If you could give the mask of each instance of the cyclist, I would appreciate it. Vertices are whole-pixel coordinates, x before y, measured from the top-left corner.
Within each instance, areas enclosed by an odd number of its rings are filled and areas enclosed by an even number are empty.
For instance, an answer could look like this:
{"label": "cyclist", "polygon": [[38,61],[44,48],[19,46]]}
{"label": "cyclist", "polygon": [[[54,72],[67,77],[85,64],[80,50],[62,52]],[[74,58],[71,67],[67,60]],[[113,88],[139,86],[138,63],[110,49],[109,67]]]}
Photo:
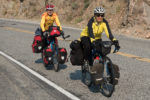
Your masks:
{"label": "cyclist", "polygon": [[54,21],[58,27],[59,25],[61,32],[62,30],[62,26],[61,28],[60,22],[57,15],[54,11],[54,5],[47,5],[46,8],[46,12],[42,14],[42,17],[40,25],[43,33],[44,32],[47,30],[48,30],[49,26],[53,26]]}
{"label": "cyclist", "polygon": [[[39,33],[35,35],[43,35],[43,38],[45,38],[46,34],[46,33],[51,25],[52,27],[54,22],[55,22],[58,27],[59,25],[60,30],[62,35],[64,35],[64,32],[62,31],[62,27],[61,27],[59,19],[57,15],[54,11],[54,5],[53,5],[49,4],[51,5],[46,5],[46,13],[45,11],[42,15],[40,26],[40,29],[36,32],[34,33]],[[44,42],[45,40],[44,45],[47,45],[46,39],[44,39],[43,40]],[[56,40],[56,43],[59,43],[57,41],[57,37],[55,40]]]}
{"label": "cyclist", "polygon": [[119,50],[119,44],[118,40],[115,39],[111,32],[108,22],[104,19],[105,15],[105,9],[102,7],[98,7],[94,9],[94,15],[89,21],[86,27],[81,33],[80,37],[81,41],[82,46],[83,44],[84,61],[85,59],[84,64],[88,65],[86,64],[89,64],[91,67],[93,63],[91,51],[92,47],[92,43],[93,44],[96,46],[96,50],[101,53],[101,45],[102,47],[101,43],[102,39],[101,36],[104,31],[106,35],[115,45]]}

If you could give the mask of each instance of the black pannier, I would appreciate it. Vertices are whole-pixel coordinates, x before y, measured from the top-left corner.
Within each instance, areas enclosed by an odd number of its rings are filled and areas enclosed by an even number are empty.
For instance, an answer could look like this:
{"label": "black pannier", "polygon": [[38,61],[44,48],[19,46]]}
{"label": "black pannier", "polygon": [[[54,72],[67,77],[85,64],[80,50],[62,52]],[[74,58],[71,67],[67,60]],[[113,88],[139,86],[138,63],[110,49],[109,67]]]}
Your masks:
{"label": "black pannier", "polygon": [[83,50],[81,44],[81,42],[77,40],[75,40],[71,42],[70,46],[71,50],[70,55],[70,61],[72,65],[80,65],[78,66],[83,65],[84,58],[83,54]]}
{"label": "black pannier", "polygon": [[64,64],[66,62],[67,56],[67,50],[64,48],[59,48],[59,51],[58,60],[60,64]]}
{"label": "black pannier", "polygon": [[[111,64],[114,66],[112,66],[114,70],[114,74],[115,80],[114,84],[117,85],[118,83],[118,81],[120,77],[120,71],[118,65],[114,64]],[[109,66],[110,66],[108,62],[108,65],[110,71],[111,69]]]}

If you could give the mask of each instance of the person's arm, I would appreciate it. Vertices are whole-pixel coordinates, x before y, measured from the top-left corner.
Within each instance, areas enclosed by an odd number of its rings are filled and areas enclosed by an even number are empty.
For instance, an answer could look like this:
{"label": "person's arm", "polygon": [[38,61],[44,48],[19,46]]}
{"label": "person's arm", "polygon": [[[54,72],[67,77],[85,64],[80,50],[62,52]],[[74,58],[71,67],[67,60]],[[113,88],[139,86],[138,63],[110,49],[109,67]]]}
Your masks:
{"label": "person's arm", "polygon": [[80,37],[87,36],[89,37],[88,30],[88,26],[86,26],[86,28],[82,30],[81,35],[80,33]]}
{"label": "person's arm", "polygon": [[92,17],[89,21],[87,25],[88,27],[89,36],[94,39],[95,38],[93,34],[93,30],[92,25],[94,21],[94,17]]}
{"label": "person's arm", "polygon": [[107,37],[112,41],[116,40],[112,34],[108,23],[104,18],[103,22],[104,20],[104,30]]}
{"label": "person's arm", "polygon": [[42,30],[43,33],[45,30],[44,23],[45,25],[45,14],[43,14],[41,20],[40,26]]}
{"label": "person's arm", "polygon": [[57,15],[55,13],[54,18],[55,16],[55,22],[57,26],[59,26],[61,31],[62,31],[62,27],[61,27],[59,19]]}
{"label": "person's arm", "polygon": [[91,42],[92,42],[96,39],[94,39],[89,36],[88,27],[87,25],[86,28],[82,30],[81,35],[80,33],[80,38],[85,36],[90,37]]}

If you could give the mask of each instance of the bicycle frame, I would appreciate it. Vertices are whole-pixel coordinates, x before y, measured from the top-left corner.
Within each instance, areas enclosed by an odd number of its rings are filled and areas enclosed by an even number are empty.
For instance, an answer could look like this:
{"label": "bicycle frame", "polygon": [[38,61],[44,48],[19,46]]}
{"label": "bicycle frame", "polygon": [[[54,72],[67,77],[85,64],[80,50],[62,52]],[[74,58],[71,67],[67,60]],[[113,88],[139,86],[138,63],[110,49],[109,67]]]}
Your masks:
{"label": "bicycle frame", "polygon": [[56,51],[57,54],[58,52],[58,43],[56,43],[57,39],[56,37],[52,37],[49,39],[47,39],[47,43],[49,47],[50,45],[50,48],[54,51],[52,52]]}

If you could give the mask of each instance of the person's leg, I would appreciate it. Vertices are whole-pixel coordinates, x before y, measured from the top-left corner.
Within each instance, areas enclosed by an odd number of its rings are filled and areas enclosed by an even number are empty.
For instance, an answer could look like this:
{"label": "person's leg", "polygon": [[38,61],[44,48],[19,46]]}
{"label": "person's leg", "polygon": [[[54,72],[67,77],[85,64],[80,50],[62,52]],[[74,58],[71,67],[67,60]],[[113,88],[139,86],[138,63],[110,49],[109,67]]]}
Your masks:
{"label": "person's leg", "polygon": [[91,42],[89,37],[82,37],[81,39],[81,43],[83,46],[84,59],[90,62],[89,63],[91,66],[93,62],[92,61],[91,47]]}
{"label": "person's leg", "polygon": [[96,50],[96,53],[101,54],[102,52],[102,41],[103,40],[99,39],[95,41],[95,44],[96,48],[95,46]]}

